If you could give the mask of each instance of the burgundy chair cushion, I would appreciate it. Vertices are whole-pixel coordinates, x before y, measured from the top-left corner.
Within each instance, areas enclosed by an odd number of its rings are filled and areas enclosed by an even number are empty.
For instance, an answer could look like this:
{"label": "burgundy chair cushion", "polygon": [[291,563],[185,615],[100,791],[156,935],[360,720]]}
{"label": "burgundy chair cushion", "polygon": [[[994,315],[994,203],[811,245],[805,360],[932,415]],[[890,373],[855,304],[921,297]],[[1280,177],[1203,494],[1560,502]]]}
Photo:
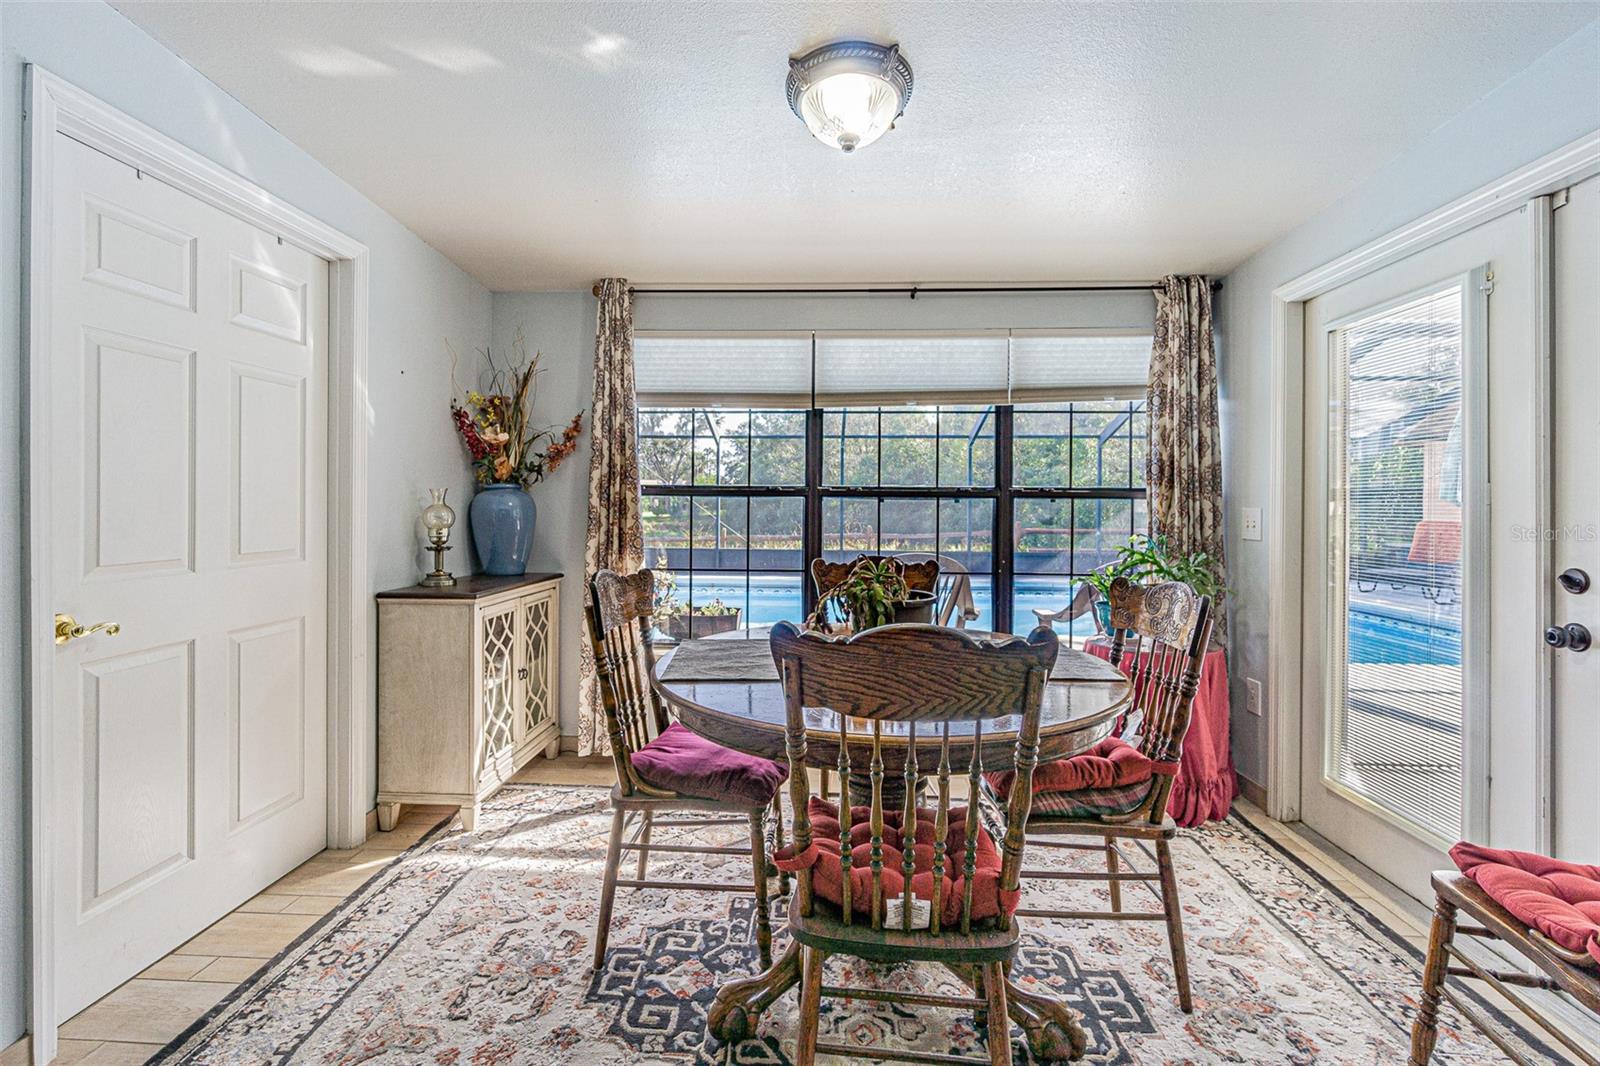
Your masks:
{"label": "burgundy chair cushion", "polygon": [[[1034,794],[1127,788],[1150,780],[1155,773],[1176,773],[1176,765],[1153,761],[1130,744],[1116,737],[1108,737],[1089,750],[1069,758],[1042,763],[1035,769],[1032,780]],[[985,775],[985,780],[1001,799],[1008,797],[1015,771],[1007,770]]]}
{"label": "burgundy chair cushion", "polygon": [[1538,854],[1490,848],[1461,841],[1449,851],[1460,870],[1514,916],[1569,951],[1588,954],[1600,963],[1600,867],[1570,863]]}
{"label": "burgundy chair cushion", "polygon": [[[813,795],[807,806],[813,842],[805,852],[797,854],[791,842],[774,856],[778,868],[792,873],[810,867],[814,894],[837,905],[842,905],[843,891],[839,812],[837,806]],[[977,921],[1015,912],[1020,898],[1020,891],[1002,892],[999,887],[1002,859],[992,839],[980,824],[977,828],[971,919]],[[951,807],[948,816],[944,871],[940,891],[940,920],[946,927],[960,923],[964,892],[968,813],[967,807]],[[870,916],[872,896],[870,806],[851,807],[851,910],[856,913]],[[916,899],[933,900],[933,866],[936,811],[918,807],[912,837],[914,872],[911,888]],[[905,883],[902,871],[904,840],[902,812],[884,814],[882,890],[885,899],[903,896]]]}
{"label": "burgundy chair cushion", "polygon": [[772,760],[735,751],[699,736],[676,721],[631,757],[632,766],[642,780],[656,787],[699,798],[737,801],[759,806],[770,803],[778,788],[788,777],[788,767]]}
{"label": "burgundy chair cushion", "polygon": [[1146,799],[1152,786],[1153,778],[1123,786],[1056,792],[1035,793],[1030,809],[1030,820],[1094,818],[1128,813],[1138,808]]}

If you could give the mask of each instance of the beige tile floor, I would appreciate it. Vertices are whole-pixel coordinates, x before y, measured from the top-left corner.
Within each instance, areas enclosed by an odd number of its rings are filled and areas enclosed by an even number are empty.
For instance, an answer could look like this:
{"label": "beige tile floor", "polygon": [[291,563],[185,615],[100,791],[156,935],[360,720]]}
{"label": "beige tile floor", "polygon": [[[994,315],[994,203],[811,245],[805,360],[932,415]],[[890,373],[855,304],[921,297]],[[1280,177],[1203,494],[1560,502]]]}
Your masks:
{"label": "beige tile floor", "polygon": [[409,808],[393,831],[374,833],[360,849],[322,851],[180,947],[65,1023],[60,1030],[58,1064],[142,1064],[324,915],[448,815],[454,808]]}
{"label": "beige tile floor", "polygon": [[[415,842],[450,811],[444,808],[408,808],[393,831],[374,833],[361,848],[320,853],[62,1026],[59,1063],[109,1064],[140,1063],[182,1031],[344,898]],[[1275,822],[1247,800],[1239,800],[1240,809],[1252,821],[1412,944],[1426,949],[1428,912],[1381,878],[1307,831]],[[537,760],[516,776],[519,781],[554,784],[608,784],[613,780],[610,760],[564,756],[552,761]],[[0,1063],[10,1066],[11,1050],[0,1052]]]}

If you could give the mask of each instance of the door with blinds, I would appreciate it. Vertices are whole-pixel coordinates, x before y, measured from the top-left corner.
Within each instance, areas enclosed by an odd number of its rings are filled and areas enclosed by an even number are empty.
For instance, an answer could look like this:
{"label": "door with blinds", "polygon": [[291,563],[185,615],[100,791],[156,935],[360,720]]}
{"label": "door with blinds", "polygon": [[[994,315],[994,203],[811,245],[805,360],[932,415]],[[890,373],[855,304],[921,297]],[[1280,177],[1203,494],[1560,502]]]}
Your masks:
{"label": "door with blinds", "polygon": [[1524,615],[1533,595],[1533,552],[1510,537],[1512,516],[1531,517],[1527,469],[1532,460],[1528,422],[1533,409],[1531,255],[1526,207],[1317,298],[1305,307],[1304,632],[1302,811],[1308,825],[1419,899],[1426,895],[1430,871],[1451,865],[1444,851],[1463,836],[1521,848],[1535,843],[1538,800],[1536,709],[1529,693],[1537,650]]}

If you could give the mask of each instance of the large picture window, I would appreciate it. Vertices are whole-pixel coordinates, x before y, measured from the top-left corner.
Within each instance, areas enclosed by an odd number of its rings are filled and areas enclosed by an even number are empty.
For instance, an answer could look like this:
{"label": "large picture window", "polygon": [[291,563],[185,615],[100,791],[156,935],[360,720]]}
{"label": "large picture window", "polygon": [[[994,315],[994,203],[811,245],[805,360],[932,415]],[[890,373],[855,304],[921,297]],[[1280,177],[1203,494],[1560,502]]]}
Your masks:
{"label": "large picture window", "polygon": [[[1026,633],[1038,623],[1033,609],[1058,610],[1070,602],[1084,578],[1148,525],[1143,476],[1147,431],[1142,389],[1106,381],[1107,351],[1123,360],[1122,376],[1143,375],[1149,337],[1031,339],[1026,366],[1012,360],[1006,334],[963,335],[942,348],[938,337],[826,337],[807,344],[803,335],[750,339],[745,359],[776,362],[772,376],[759,375],[740,358],[741,338],[641,337],[638,433],[647,565],[672,577],[678,607],[674,636],[704,635],[734,624],[748,626],[804,617],[815,599],[806,572],[812,558],[847,560],[858,554],[932,553],[965,567],[972,576],[977,628]],[[1124,397],[1083,399],[1072,385],[1073,340],[1082,341],[1099,378],[1083,387]],[[1086,616],[1057,629],[1077,640],[1094,633],[1093,619]],[[1034,387],[1015,404],[1006,385],[1021,372]]]}

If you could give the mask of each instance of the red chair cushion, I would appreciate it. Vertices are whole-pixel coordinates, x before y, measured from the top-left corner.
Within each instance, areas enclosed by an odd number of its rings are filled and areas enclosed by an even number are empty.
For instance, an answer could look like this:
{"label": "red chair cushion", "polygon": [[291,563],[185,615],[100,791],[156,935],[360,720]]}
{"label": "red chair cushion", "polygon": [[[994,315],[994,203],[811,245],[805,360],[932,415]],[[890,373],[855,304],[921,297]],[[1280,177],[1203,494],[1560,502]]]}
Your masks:
{"label": "red chair cushion", "polygon": [[642,780],[656,787],[699,798],[742,801],[752,806],[768,805],[788,774],[787,766],[768,759],[739,752],[698,736],[680,723],[673,722],[660,734],[631,756],[631,764]]}
{"label": "red chair cushion", "polygon": [[1600,962],[1600,867],[1576,864],[1533,853],[1496,849],[1461,841],[1449,851],[1460,870],[1514,916],[1569,951],[1588,954]]}
{"label": "red chair cushion", "polygon": [[[1155,773],[1176,774],[1177,764],[1156,762],[1120,738],[1108,737],[1089,750],[1069,758],[1042,763],[1035,769],[1032,780],[1034,794],[1125,788],[1149,780]],[[1001,799],[1008,797],[1015,771],[1007,770],[984,775],[990,786]]]}
{"label": "red chair cushion", "polygon": [[1038,793],[1034,795],[1029,814],[1030,820],[1098,818],[1103,816],[1125,814],[1137,809],[1148,797],[1153,778],[1123,786],[1115,786],[1110,788]]}
{"label": "red chair cushion", "polygon": [[[838,807],[813,795],[807,806],[813,841],[807,851],[797,854],[791,842],[774,857],[778,868],[793,873],[810,867],[814,895],[842,906],[843,871]],[[1015,912],[1021,892],[999,890],[1002,856],[980,823],[977,827],[971,919],[977,921]],[[944,871],[940,891],[940,920],[946,927],[960,923],[965,884],[968,807],[951,807],[948,816]],[[870,917],[872,896],[870,806],[851,807],[851,910]],[[914,872],[911,889],[915,898],[932,902],[934,885],[933,868],[936,811],[918,807],[912,837]],[[899,811],[884,814],[882,890],[885,900],[904,895],[902,815]]]}

